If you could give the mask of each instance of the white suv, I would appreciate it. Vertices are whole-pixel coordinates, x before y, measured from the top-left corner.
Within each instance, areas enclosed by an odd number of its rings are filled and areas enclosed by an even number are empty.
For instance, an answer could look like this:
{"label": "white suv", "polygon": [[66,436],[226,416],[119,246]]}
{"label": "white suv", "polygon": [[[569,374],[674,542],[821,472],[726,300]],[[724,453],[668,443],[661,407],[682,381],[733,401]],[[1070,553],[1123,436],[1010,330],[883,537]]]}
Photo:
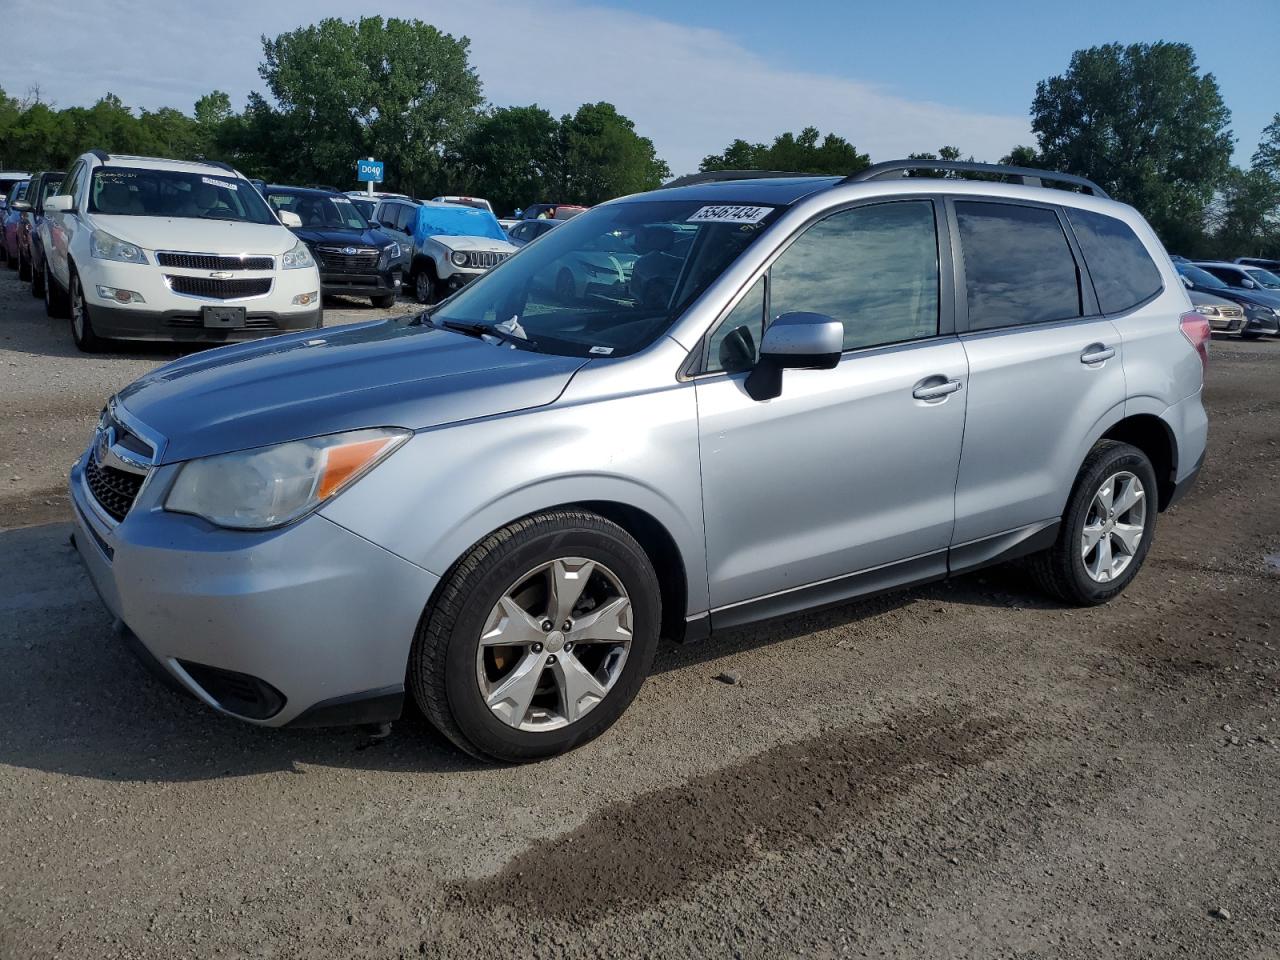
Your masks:
{"label": "white suv", "polygon": [[233,341],[321,327],[320,277],[307,247],[288,228],[290,214],[277,215],[248,180],[227,165],[116,155],[94,150],[79,157],[62,183],[62,192],[45,201],[45,305],[50,317],[71,317],[74,342],[84,352],[99,349],[105,340]]}

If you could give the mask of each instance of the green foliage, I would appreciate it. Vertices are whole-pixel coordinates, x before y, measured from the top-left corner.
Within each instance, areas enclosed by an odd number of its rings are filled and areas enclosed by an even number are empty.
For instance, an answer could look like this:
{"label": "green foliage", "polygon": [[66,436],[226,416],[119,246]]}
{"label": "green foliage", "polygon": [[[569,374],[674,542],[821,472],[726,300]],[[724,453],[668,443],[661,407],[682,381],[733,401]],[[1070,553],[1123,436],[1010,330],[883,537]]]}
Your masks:
{"label": "green foliage", "polygon": [[1152,44],[1109,44],[1075,52],[1066,73],[1038,82],[1031,113],[1043,166],[1092,178],[1117,198],[1137,206],[1171,249],[1194,243],[1202,229],[1206,209],[1229,173],[1233,139],[1228,129],[1230,117],[1212,74],[1200,74],[1193,51],[1187,44],[1159,42]]}
{"label": "green foliage", "polygon": [[652,141],[635,133],[633,122],[620,114],[612,104],[599,102],[581,106],[574,115],[561,117],[559,135],[560,157],[560,200],[594,205],[614,197],[657,188],[670,174],[667,164],[658,158]]}
{"label": "green foliage", "polygon": [[819,141],[821,134],[816,127],[805,127],[798,136],[787,132],[776,137],[771,145],[759,143],[753,144],[741,139],[734,140],[721,154],[708,155],[701,161],[700,170],[770,170],[820,174],[849,175],[870,166],[870,157],[860,152],[842,137],[829,133]]}
{"label": "green foliage", "polygon": [[482,196],[490,200],[496,210],[506,213],[533,202],[539,202],[555,196],[561,180],[560,125],[553,115],[536,105],[492,109],[480,117],[460,147],[454,160],[454,183],[461,192]]}

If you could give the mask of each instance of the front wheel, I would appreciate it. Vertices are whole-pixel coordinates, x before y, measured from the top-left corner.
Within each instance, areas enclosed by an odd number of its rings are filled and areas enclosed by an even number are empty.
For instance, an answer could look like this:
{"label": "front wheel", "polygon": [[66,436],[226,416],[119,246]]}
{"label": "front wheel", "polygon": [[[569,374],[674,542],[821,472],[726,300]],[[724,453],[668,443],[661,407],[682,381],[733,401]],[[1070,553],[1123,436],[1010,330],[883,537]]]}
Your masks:
{"label": "front wheel", "polygon": [[1155,472],[1148,457],[1139,449],[1126,443],[1103,440],[1094,446],[1081,467],[1054,546],[1030,559],[1031,571],[1044,590],[1066,602],[1079,605],[1095,605],[1107,602],[1126,588],[1143,564],[1152,543],[1156,523],[1158,490]]}
{"label": "front wheel", "polygon": [[392,293],[371,297],[371,303],[375,308],[384,309],[392,307],[396,301],[396,295]]}
{"label": "front wheel", "polygon": [[436,728],[462,750],[481,759],[524,763],[565,752],[599,735],[616,721],[640,689],[656,651],[662,601],[656,576],[644,550],[625,530],[597,514],[561,509],[520,520],[491,534],[450,570],[422,622],[411,651],[409,673],[416,702]]}
{"label": "front wheel", "polygon": [[20,281],[26,282],[31,280],[32,276],[32,269],[29,260],[23,258],[20,249],[18,261],[18,276]]}
{"label": "front wheel", "polygon": [[52,275],[47,260],[44,267],[43,294],[47,316],[57,319],[66,319],[69,315],[69,306],[66,292],[60,286]]}
{"label": "front wheel", "polygon": [[424,267],[416,271],[413,278],[415,296],[419,303],[426,305],[433,305],[440,301],[440,286],[430,269]]}
{"label": "front wheel", "polygon": [[30,290],[31,296],[37,299],[43,299],[45,292],[45,269],[42,264],[37,270],[33,263]]}
{"label": "front wheel", "polygon": [[88,305],[84,297],[78,274],[72,271],[69,297],[70,297],[71,322],[73,337],[76,347],[83,352],[99,352],[105,347],[104,341],[94,331]]}
{"label": "front wheel", "polygon": [[1243,331],[1243,329],[1239,335],[1241,340],[1250,341],[1258,340],[1261,335],[1260,333],[1251,331]]}

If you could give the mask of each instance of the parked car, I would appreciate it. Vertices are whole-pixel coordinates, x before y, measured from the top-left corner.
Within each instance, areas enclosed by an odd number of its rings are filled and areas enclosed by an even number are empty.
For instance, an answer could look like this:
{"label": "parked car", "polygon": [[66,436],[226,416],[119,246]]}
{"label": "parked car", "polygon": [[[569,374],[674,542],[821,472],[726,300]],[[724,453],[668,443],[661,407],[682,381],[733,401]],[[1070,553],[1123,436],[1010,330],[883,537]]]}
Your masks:
{"label": "parked car", "polygon": [[14,183],[6,195],[5,209],[0,216],[0,260],[12,269],[19,269],[18,237],[22,210],[14,205],[23,202],[30,180],[24,180]]}
{"label": "parked car", "polygon": [[524,221],[512,218],[498,218],[499,225],[509,234],[512,229]]}
{"label": "parked car", "polygon": [[386,231],[400,242],[407,242],[400,237],[411,239],[417,207],[421,205],[421,201],[395,197],[379,200],[372,222]]}
{"label": "parked car", "polygon": [[1280,260],[1264,258],[1243,257],[1239,257],[1234,260],[1236,264],[1260,267],[1265,269],[1273,273],[1280,274]]}
{"label": "parked car", "polygon": [[[1208,317],[1212,330],[1216,332],[1244,334],[1246,323],[1243,306],[1233,301],[1222,297],[1213,296],[1195,289],[1188,289],[1188,295],[1196,311]],[[1257,334],[1249,334],[1248,339],[1256,338]]]}
{"label": "parked car", "polygon": [[36,280],[36,270],[43,271],[44,255],[39,240],[38,228],[43,219],[43,201],[58,189],[64,175],[62,171],[47,171],[34,174],[30,181],[24,199],[18,204],[20,215],[18,234],[19,279],[31,283],[33,296],[43,297],[43,287]]}
{"label": "parked car", "polygon": [[1235,301],[1245,312],[1246,323],[1239,333],[1243,339],[1255,339],[1264,335],[1280,335],[1280,313],[1272,298],[1263,292],[1230,286],[1214,275],[1194,264],[1187,262],[1176,262],[1175,267],[1187,289]]}
{"label": "parked car", "polygon": [[309,249],[284,226],[299,224],[290,213],[277,216],[255,187],[227,165],[114,155],[96,149],[79,157],[56,193],[44,201],[45,220],[41,227],[46,260],[44,275],[46,309],[50,316],[70,318],[75,343],[83,351],[97,350],[109,339],[223,342],[267,336],[289,330],[313,330],[321,326],[320,277]]}
{"label": "parked car", "polygon": [[8,194],[16,183],[30,178],[30,174],[25,172],[0,170],[0,219],[6,210]]}
{"label": "parked car", "polygon": [[520,219],[530,220],[537,219],[552,219],[565,220],[570,219],[586,211],[588,207],[577,205],[546,203],[536,203],[516,213]]}
{"label": "parked car", "polygon": [[371,192],[372,193],[362,190],[358,191],[349,191],[345,194],[350,198],[355,199],[365,199],[372,198],[376,201],[386,199],[413,200],[407,195],[402,193],[377,191]]}
{"label": "parked car", "polygon": [[292,231],[307,244],[319,267],[322,293],[368,297],[374,306],[385,308],[394,304],[400,289],[408,258],[408,250],[385,232],[370,225],[348,197],[340,193],[305,188],[269,185],[265,189],[265,197],[277,211],[287,211],[297,216],[302,223]]}
{"label": "parked car", "polygon": [[[428,313],[235,346],[161,366],[113,396],[70,478],[77,550],[122,633],[168,677],[218,711],[269,727],[388,721],[399,716],[407,687],[433,724],[466,753],[525,762],[570,749],[606,731],[639,691],[661,636],[695,641],[722,629],[1025,557],[1038,581],[1065,603],[1102,604],[1126,589],[1144,563],[1161,512],[1190,488],[1204,458],[1207,424],[1201,393],[1211,324],[1192,308],[1169,259],[1143,217],[1086,181],[1046,171],[931,161],[877,164],[853,176],[694,182],[604,204],[558,228]],[[623,298],[570,308],[539,293],[577,251],[640,228],[654,253],[686,261],[664,305]],[[932,170],[984,173],[986,180],[899,177],[926,164]],[[656,238],[663,232],[695,235],[680,247]]]}
{"label": "parked car", "polygon": [[1280,276],[1265,268],[1254,265],[1242,265],[1245,272],[1259,287],[1265,290],[1280,290]]}
{"label": "parked car", "polygon": [[1266,291],[1275,289],[1280,280],[1263,268],[1218,261],[1196,261],[1195,265],[1216,277],[1234,289],[1242,289],[1254,291]]}
{"label": "parked car", "polygon": [[492,215],[495,211],[489,201],[485,199],[467,196],[453,195],[433,197],[431,202],[447,203],[467,206],[488,211]]}
{"label": "parked car", "polygon": [[366,220],[372,224],[376,222],[374,215],[378,202],[376,199],[366,196],[354,196],[347,194],[346,196]]}
{"label": "parked car", "polygon": [[561,220],[544,219],[540,220],[527,220],[513,221],[510,227],[506,228],[508,237],[513,245],[521,247],[566,221]]}
{"label": "parked car", "polygon": [[[605,235],[567,260],[553,279],[553,289],[562,302],[574,303],[592,296],[625,296],[629,294],[633,268],[640,255],[635,246],[637,238],[634,232]],[[544,234],[567,220],[525,220],[510,231],[511,242],[519,247]]]}
{"label": "parked car", "polygon": [[418,302],[433,305],[504,260],[517,250],[491,212],[468,206],[431,202],[418,205],[414,210],[411,234],[412,245],[411,282]]}

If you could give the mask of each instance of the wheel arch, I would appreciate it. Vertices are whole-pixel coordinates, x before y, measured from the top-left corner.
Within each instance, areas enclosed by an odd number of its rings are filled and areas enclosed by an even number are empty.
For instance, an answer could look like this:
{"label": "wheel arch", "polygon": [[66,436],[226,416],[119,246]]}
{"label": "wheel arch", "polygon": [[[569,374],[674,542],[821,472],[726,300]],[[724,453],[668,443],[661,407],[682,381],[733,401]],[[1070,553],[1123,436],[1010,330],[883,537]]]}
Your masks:
{"label": "wheel arch", "polygon": [[1107,429],[1099,439],[1128,443],[1142,451],[1151,462],[1156,475],[1158,487],[1158,507],[1162,511],[1167,507],[1174,493],[1178,464],[1177,444],[1172,429],[1163,419],[1153,413],[1139,413],[1125,417]]}

